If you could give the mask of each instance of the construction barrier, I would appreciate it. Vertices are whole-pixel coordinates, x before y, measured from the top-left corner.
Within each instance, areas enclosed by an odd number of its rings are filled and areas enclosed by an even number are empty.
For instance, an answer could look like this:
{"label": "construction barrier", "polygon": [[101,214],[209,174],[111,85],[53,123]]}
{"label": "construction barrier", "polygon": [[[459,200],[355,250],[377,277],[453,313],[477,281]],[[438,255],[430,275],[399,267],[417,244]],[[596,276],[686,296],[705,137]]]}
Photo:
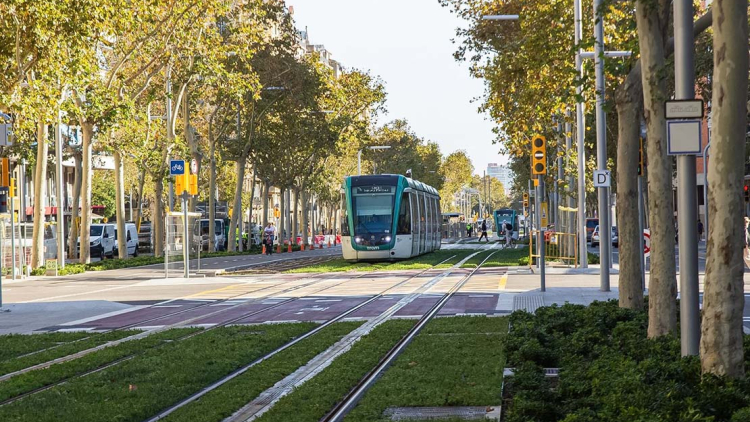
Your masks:
{"label": "construction barrier", "polygon": [[[575,233],[566,233],[550,231],[544,231],[542,235],[544,239],[544,253],[546,262],[553,261],[561,261],[570,265],[574,265],[577,269],[578,261],[577,237]],[[538,230],[531,230],[532,237],[529,241],[529,266],[533,264],[535,258],[540,258],[537,247],[537,238]]]}

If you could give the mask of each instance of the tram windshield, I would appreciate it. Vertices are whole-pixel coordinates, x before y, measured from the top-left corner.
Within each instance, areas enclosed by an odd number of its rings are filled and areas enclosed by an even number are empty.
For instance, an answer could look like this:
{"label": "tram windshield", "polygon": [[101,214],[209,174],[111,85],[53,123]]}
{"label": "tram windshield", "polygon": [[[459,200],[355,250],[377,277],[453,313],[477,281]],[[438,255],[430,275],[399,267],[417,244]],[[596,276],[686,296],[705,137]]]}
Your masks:
{"label": "tram windshield", "polygon": [[357,238],[361,239],[361,243],[368,244],[379,244],[384,241],[386,243],[390,241],[391,231],[393,223],[393,213],[395,194],[395,186],[359,186],[353,188],[352,214],[353,218],[354,234]]}

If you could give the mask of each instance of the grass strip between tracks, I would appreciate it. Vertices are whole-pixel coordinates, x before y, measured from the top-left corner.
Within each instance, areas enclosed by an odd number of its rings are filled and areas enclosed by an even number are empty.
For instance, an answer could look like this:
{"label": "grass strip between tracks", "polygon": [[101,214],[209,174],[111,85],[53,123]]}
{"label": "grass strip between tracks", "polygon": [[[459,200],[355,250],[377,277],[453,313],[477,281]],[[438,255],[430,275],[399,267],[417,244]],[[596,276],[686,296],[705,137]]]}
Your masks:
{"label": "grass strip between tracks", "polygon": [[[518,248],[516,249],[494,249],[491,251],[484,252],[477,255],[465,263],[461,268],[476,268],[488,254],[494,251],[496,252],[485,262],[482,268],[500,267],[526,265],[528,264],[528,248]],[[525,257],[525,264],[520,261]]]}
{"label": "grass strip between tracks", "polygon": [[50,333],[43,333],[30,335],[22,334],[13,334],[0,336],[0,362],[20,356],[56,346],[61,344],[78,340],[82,338],[92,336],[92,333],[82,332],[52,332]]}
{"label": "grass strip between tracks", "polygon": [[385,421],[390,420],[382,414],[387,407],[458,406],[476,406],[497,405],[501,404],[501,382],[505,362],[504,345],[508,327],[507,318],[475,317],[438,318],[430,322],[372,388],[368,391],[355,409],[346,417],[345,421]]}
{"label": "grass strip between tracks", "polygon": [[[319,273],[352,271],[363,272],[382,271],[405,270],[421,270],[428,269],[439,264],[454,255],[458,255],[450,260],[454,262],[457,262],[476,250],[454,249],[447,250],[440,250],[402,261],[392,262],[377,262],[373,263],[363,262],[348,262],[342,258],[287,271],[287,273]],[[436,268],[446,268],[454,264],[443,263]]]}
{"label": "grass strip between tracks", "polygon": [[92,353],[75,360],[53,365],[48,368],[34,371],[19,375],[4,382],[0,383],[0,402],[37,389],[53,384],[85,372],[94,370],[128,356],[139,353],[164,343],[200,330],[196,328],[179,328],[157,333],[141,339],[127,342]]}
{"label": "grass strip between tracks", "polygon": [[[0,362],[0,375],[3,375],[46,362],[81,351],[98,346],[107,342],[131,336],[139,331],[126,330],[99,334],[86,333],[84,336],[72,337],[67,341],[72,341],[78,338],[90,336],[88,339],[63,344],[45,351],[13,359],[10,359]],[[17,342],[16,336],[9,336],[10,342]],[[34,335],[24,336],[32,341]],[[3,341],[0,337],[0,348],[3,347]],[[45,347],[35,349],[40,350]],[[14,337],[11,341],[10,337]]]}
{"label": "grass strip between tracks", "polygon": [[110,368],[79,378],[16,402],[0,407],[0,421],[49,421],[64,422],[111,421],[141,421],[174,403],[200,390],[242,366],[264,355],[315,327],[315,323],[286,323],[282,324],[222,327],[202,335],[149,350],[137,357]]}
{"label": "grass strip between tracks", "polygon": [[333,361],[331,365],[288,395],[279,400],[271,410],[256,420],[260,422],[286,422],[290,421],[301,422],[315,422],[320,420],[348,391],[352,389],[367,372],[372,369],[396,342],[415,324],[417,320],[389,320],[380,325],[353,345],[351,349]]}
{"label": "grass strip between tracks", "polygon": [[255,398],[261,393],[289,375],[335,343],[351,331],[360,326],[363,322],[342,322],[331,325],[315,335],[281,352],[270,359],[260,363],[241,375],[209,393],[197,401],[187,405],[167,416],[164,420],[172,422],[181,421],[190,422],[213,421],[221,421]]}

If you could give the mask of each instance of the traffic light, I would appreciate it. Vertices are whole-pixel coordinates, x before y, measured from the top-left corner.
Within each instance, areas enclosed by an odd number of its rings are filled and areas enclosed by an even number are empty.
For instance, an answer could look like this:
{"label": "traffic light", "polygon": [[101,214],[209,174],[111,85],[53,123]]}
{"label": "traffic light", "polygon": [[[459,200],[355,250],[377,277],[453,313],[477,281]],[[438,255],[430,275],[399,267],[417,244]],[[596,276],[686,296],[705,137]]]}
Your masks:
{"label": "traffic light", "polygon": [[746,183],[744,186],[744,199],[746,203],[750,203],[750,192],[749,187]]}
{"label": "traffic light", "polygon": [[524,193],[523,196],[523,207],[528,207],[529,205],[529,197],[528,193]]}
{"label": "traffic light", "polygon": [[542,175],[546,174],[546,138],[540,135],[535,135],[532,139],[532,174],[537,175]]}
{"label": "traffic light", "polygon": [[644,163],[643,144],[643,140],[641,137],[640,141],[639,150],[639,160],[637,169],[637,173],[640,177],[643,173]]}
{"label": "traffic light", "polygon": [[16,179],[14,178],[10,178],[9,194],[10,198],[15,198],[16,196]]}
{"label": "traffic light", "polygon": [[6,156],[0,160],[0,186],[4,187],[8,187],[10,184],[10,165],[9,160]]}

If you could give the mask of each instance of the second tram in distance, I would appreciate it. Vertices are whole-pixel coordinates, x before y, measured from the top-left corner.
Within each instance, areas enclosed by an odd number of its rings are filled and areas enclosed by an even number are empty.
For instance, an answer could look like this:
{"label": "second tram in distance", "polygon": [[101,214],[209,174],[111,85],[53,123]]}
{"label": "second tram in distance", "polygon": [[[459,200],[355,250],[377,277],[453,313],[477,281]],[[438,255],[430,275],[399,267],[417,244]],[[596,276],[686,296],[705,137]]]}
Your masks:
{"label": "second tram in distance", "polygon": [[350,261],[405,259],[440,249],[441,235],[441,222],[440,197],[437,190],[421,182],[399,175],[365,175],[345,177],[341,192],[341,227],[343,258]]}

